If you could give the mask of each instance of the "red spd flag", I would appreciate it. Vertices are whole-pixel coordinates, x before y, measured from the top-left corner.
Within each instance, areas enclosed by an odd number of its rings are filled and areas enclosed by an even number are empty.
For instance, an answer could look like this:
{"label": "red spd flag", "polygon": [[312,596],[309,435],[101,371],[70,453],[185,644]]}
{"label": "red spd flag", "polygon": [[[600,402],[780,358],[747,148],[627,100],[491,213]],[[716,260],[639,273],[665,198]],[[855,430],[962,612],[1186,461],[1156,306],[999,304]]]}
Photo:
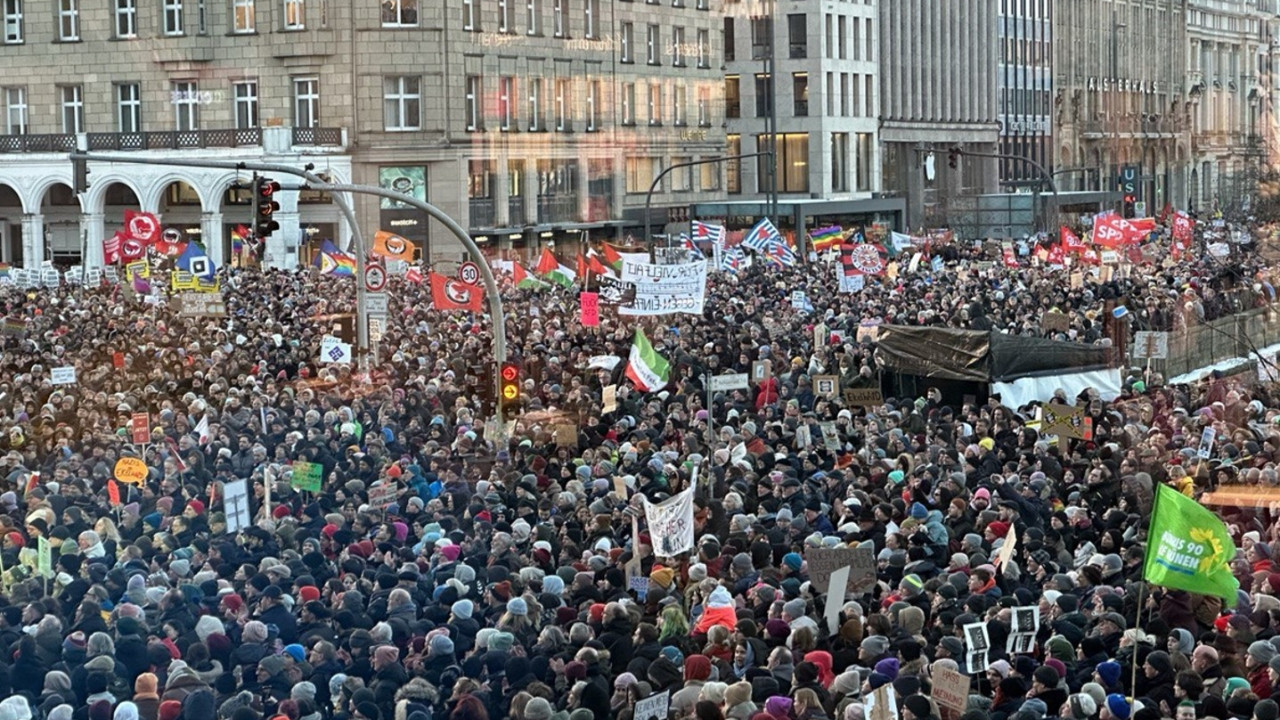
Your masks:
{"label": "red spd flag", "polygon": [[1003,251],[1003,258],[1004,264],[1008,267],[1020,267],[1015,253],[1012,248],[1005,248]]}
{"label": "red spd flag", "polygon": [[1060,239],[1063,250],[1067,252],[1082,252],[1086,250],[1087,246],[1073,231],[1063,225],[1060,229]]}
{"label": "red spd flag", "polygon": [[1189,248],[1192,242],[1193,234],[1193,223],[1190,217],[1184,212],[1179,211],[1174,214],[1172,226],[1172,233],[1175,244],[1184,249]]}
{"label": "red spd flag", "polygon": [[1055,245],[1048,250],[1048,263],[1052,265],[1064,265],[1066,252],[1062,245]]}
{"label": "red spd flag", "polygon": [[483,299],[483,290],[478,287],[469,285],[460,281],[432,272],[430,278],[434,309],[439,310],[463,310],[473,312],[481,312]]}

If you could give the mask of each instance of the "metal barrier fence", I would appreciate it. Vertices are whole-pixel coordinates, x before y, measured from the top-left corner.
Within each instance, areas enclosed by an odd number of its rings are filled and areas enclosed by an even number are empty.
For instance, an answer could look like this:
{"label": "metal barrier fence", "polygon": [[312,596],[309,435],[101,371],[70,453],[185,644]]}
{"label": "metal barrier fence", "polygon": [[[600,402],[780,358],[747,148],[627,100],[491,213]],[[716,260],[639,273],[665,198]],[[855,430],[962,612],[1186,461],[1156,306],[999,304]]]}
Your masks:
{"label": "metal barrier fence", "polygon": [[[1270,345],[1280,344],[1280,308],[1273,306],[1258,308],[1227,316],[1168,334],[1168,358],[1150,360],[1152,370],[1160,373],[1167,379],[1234,357],[1249,357],[1254,350],[1260,350]],[[1131,342],[1131,366],[1144,367],[1147,361],[1137,356],[1143,351]]]}

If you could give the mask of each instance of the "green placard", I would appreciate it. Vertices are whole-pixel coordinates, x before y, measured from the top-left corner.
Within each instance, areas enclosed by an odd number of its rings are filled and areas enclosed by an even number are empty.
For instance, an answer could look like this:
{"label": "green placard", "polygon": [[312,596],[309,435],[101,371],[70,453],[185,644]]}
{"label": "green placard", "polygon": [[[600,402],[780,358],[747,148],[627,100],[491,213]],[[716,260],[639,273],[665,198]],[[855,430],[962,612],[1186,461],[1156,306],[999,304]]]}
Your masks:
{"label": "green placard", "polygon": [[291,479],[291,484],[294,489],[304,491],[317,492],[321,491],[323,469],[322,465],[305,461],[295,461],[292,465],[293,471]]}

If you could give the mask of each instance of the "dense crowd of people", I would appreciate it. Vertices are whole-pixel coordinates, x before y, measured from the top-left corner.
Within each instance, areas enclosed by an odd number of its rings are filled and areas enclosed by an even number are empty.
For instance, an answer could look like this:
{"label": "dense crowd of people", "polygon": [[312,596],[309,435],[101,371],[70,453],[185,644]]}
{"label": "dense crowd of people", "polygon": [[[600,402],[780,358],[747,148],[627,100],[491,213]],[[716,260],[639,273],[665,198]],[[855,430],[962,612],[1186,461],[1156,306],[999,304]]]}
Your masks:
{"label": "dense crowd of people", "polygon": [[[664,694],[674,720],[867,720],[879,688],[892,687],[892,713],[903,720],[989,718],[996,720],[1198,718],[1277,720],[1280,679],[1280,537],[1269,513],[1241,508],[1227,516],[1237,540],[1237,602],[1151,587],[1139,593],[1147,520],[1158,483],[1192,495],[1222,483],[1277,486],[1280,402],[1273,389],[1214,375],[1191,387],[1132,382],[1115,402],[1077,397],[1093,420],[1093,439],[1059,444],[1036,434],[1030,409],[927,393],[860,408],[814,394],[814,375],[837,374],[842,388],[878,385],[875,342],[856,333],[866,321],[1041,333],[1036,317],[1052,307],[1071,317],[1066,339],[1103,344],[1106,302],[1128,304],[1136,326],[1175,328],[1275,301],[1273,269],[1254,256],[1143,266],[1071,288],[1064,269],[1008,265],[965,247],[938,248],[946,269],[875,279],[858,295],[840,294],[830,266],[712,274],[704,314],[634,320],[605,309],[600,327],[583,327],[573,291],[504,289],[508,345],[524,371],[523,406],[510,429],[486,425],[493,372],[488,317],[432,311],[429,286],[394,280],[390,316],[371,372],[319,362],[319,342],[352,306],[353,283],[302,272],[234,270],[222,280],[227,317],[191,317],[111,288],[26,291],[0,286],[6,320],[0,342],[0,644],[0,720],[639,720],[637,704]],[[872,548],[877,584],[864,593],[824,593],[810,581],[806,551],[834,547]],[[695,549],[670,558],[656,553],[641,508],[695,486]],[[670,382],[659,392],[640,392],[623,375],[637,324],[671,365]],[[747,370],[761,358],[773,361],[769,379],[706,399],[705,375]],[[249,479],[252,527],[229,533],[224,484]],[[932,689],[943,668],[971,677],[966,707],[941,707]],[[1026,653],[1007,646],[1014,608],[1039,607],[1038,633]],[[295,490],[293,462],[321,465],[321,492]],[[120,458],[139,457],[150,473],[138,485],[113,480]],[[978,666],[961,627],[984,622],[991,646]],[[134,444],[133,414],[149,413],[150,442]],[[1195,457],[1205,427],[1218,437],[1209,461]],[[814,310],[794,310],[788,291],[805,288]],[[75,383],[53,385],[53,369],[75,367]],[[605,412],[604,387],[616,385],[616,409]],[[834,629],[825,622],[830,603],[840,608]],[[817,323],[844,336],[814,336]]]}

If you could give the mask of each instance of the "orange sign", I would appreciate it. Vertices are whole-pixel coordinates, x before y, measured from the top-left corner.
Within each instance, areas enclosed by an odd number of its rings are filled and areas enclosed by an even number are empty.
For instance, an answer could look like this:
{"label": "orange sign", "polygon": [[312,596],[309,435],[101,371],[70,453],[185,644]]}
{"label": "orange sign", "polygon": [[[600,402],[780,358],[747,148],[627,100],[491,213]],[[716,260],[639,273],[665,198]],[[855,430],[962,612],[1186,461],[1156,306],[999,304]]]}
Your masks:
{"label": "orange sign", "polygon": [[123,457],[117,461],[114,470],[114,475],[118,480],[129,484],[140,485],[145,481],[148,475],[149,471],[146,465],[142,460],[132,457]]}

